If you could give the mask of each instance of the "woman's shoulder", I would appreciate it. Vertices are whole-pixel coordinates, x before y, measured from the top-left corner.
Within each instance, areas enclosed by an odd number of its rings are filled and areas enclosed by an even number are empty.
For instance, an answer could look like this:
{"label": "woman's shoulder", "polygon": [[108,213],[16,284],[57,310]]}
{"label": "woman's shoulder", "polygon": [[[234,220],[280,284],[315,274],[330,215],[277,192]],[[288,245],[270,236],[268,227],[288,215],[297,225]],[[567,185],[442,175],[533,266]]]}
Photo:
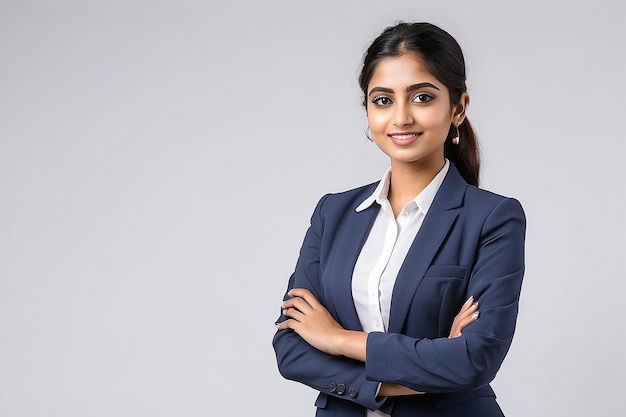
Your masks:
{"label": "woman's shoulder", "polygon": [[470,185],[468,185],[465,195],[464,205],[471,210],[483,210],[489,212],[491,212],[497,208],[500,209],[518,211],[523,215],[524,210],[520,202],[516,198],[503,195],[485,189]]}
{"label": "woman's shoulder", "polygon": [[496,204],[505,199],[515,199],[512,197],[506,196],[489,190],[471,185],[468,184],[466,194],[469,199],[474,199],[485,202],[496,203]]}
{"label": "woman's shoulder", "polygon": [[334,199],[351,199],[363,195],[367,196],[371,195],[376,188],[380,181],[376,181],[371,183],[367,184],[354,188],[342,191],[334,192],[327,194]]}

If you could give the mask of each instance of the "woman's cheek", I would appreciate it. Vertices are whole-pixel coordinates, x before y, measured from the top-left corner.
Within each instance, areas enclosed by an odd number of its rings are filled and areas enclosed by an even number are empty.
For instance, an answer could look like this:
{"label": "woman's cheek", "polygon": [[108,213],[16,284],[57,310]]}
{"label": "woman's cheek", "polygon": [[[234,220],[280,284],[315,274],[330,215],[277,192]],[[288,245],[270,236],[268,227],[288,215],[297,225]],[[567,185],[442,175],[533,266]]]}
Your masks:
{"label": "woman's cheek", "polygon": [[451,117],[446,109],[442,109],[438,107],[431,107],[420,112],[419,117],[417,121],[419,125],[426,129],[434,129],[442,127],[442,128],[449,129]]}
{"label": "woman's cheek", "polygon": [[369,128],[373,135],[383,135],[386,133],[387,123],[387,119],[384,115],[378,114],[368,116]]}

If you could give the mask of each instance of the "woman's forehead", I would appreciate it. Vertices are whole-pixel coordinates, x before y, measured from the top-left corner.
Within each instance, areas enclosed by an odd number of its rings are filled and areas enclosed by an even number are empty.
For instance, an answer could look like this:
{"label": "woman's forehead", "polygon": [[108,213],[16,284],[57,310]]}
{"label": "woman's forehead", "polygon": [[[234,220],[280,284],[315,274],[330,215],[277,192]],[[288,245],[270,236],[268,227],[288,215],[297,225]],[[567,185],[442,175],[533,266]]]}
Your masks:
{"label": "woman's forehead", "polygon": [[427,67],[419,57],[412,53],[408,53],[399,56],[383,58],[378,62],[368,85],[368,90],[382,83],[387,87],[393,86],[400,87],[407,87],[418,83],[427,82],[433,84],[441,89],[442,85],[433,74],[431,74]]}

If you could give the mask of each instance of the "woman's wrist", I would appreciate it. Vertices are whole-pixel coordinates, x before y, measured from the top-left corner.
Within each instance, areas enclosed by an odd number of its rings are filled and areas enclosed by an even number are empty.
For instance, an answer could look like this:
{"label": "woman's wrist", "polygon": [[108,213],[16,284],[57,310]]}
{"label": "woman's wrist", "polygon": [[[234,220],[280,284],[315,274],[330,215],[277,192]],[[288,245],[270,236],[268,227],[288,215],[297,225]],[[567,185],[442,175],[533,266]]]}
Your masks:
{"label": "woman's wrist", "polygon": [[415,395],[424,394],[421,392],[415,391],[407,387],[401,385],[388,383],[381,383],[380,389],[378,393],[378,397],[388,397],[408,395]]}
{"label": "woman's wrist", "polygon": [[365,362],[366,356],[366,349],[367,333],[363,332],[347,330],[341,329],[335,337],[335,341],[333,345],[333,355],[344,356]]}

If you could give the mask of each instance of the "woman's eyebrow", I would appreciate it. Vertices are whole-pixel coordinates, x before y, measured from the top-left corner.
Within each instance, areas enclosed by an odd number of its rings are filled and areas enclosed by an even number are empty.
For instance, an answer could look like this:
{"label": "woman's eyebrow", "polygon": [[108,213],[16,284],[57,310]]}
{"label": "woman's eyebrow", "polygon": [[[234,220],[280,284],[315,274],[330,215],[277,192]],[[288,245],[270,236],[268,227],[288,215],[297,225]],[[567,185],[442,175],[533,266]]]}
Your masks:
{"label": "woman's eyebrow", "polygon": [[392,94],[394,93],[393,89],[391,89],[383,87],[375,87],[371,89],[368,95],[369,96],[373,93],[378,91],[387,93]]}
{"label": "woman's eyebrow", "polygon": [[430,87],[435,89],[439,91],[441,91],[440,88],[439,88],[433,84],[428,82],[422,82],[424,83],[420,83],[409,86],[406,91],[409,92],[418,89],[426,87]]}
{"label": "woman's eyebrow", "polygon": [[[406,91],[409,92],[418,89],[422,88],[427,87],[433,88],[439,91],[441,91],[441,89],[433,84],[428,82],[423,82],[421,83],[415,84],[408,87],[407,87]],[[395,94],[394,93],[393,89],[382,87],[375,87],[370,90],[368,96],[370,96],[375,92],[383,92],[391,94]]]}

